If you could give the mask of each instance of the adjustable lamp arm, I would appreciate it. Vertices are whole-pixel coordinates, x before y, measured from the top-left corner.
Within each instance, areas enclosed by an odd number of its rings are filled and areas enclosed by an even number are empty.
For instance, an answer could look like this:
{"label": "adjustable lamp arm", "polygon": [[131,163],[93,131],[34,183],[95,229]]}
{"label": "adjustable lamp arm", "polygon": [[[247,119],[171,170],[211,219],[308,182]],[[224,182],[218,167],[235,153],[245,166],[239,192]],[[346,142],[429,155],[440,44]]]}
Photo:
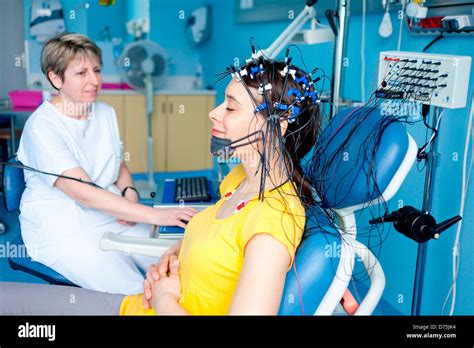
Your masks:
{"label": "adjustable lamp arm", "polygon": [[296,33],[299,32],[304,25],[308,20],[316,17],[316,10],[314,9],[314,5],[318,0],[307,0],[305,8],[301,12],[289,25],[277,38],[267,49],[261,50],[257,52],[257,57],[264,55],[273,60],[285,47],[293,38]]}

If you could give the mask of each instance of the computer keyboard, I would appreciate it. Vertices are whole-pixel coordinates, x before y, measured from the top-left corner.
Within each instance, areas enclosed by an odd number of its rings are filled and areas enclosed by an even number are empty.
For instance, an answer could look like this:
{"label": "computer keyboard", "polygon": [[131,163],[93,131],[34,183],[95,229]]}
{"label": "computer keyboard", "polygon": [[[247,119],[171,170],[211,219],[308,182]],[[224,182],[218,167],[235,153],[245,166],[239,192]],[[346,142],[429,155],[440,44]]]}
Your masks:
{"label": "computer keyboard", "polygon": [[204,201],[202,202],[210,201],[211,199],[207,178],[204,176],[200,176],[196,177],[192,177],[180,178],[175,179],[175,183],[174,202],[197,202]]}

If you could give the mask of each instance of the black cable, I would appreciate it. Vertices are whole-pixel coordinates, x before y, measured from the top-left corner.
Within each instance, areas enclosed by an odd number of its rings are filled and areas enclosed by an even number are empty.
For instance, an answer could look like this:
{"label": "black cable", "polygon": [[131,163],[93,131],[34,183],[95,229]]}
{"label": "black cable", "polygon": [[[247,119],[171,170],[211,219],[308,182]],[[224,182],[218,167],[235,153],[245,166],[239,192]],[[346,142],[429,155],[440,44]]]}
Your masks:
{"label": "black cable", "polygon": [[87,181],[80,178],[77,178],[64,175],[46,172],[37,169],[21,164],[21,165],[17,163],[5,162],[0,161],[0,164],[17,168],[25,170],[27,170],[39,173],[46,175],[53,176],[60,178],[68,179],[72,180],[92,186],[96,188],[103,189],[102,187],[92,182]]}
{"label": "black cable", "polygon": [[431,46],[446,36],[442,35],[444,34],[440,34],[427,45],[422,49],[422,52],[424,52],[428,50]]}

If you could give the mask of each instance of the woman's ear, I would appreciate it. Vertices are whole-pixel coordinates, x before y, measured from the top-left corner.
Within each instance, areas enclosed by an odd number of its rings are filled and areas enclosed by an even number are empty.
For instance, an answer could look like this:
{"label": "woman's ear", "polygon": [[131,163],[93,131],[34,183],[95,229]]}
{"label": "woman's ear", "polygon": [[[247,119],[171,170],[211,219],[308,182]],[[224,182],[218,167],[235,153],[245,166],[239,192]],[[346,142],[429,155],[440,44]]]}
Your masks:
{"label": "woman's ear", "polygon": [[56,89],[59,90],[62,86],[63,81],[62,80],[60,76],[56,75],[53,71],[49,71],[48,73],[48,77],[51,82]]}

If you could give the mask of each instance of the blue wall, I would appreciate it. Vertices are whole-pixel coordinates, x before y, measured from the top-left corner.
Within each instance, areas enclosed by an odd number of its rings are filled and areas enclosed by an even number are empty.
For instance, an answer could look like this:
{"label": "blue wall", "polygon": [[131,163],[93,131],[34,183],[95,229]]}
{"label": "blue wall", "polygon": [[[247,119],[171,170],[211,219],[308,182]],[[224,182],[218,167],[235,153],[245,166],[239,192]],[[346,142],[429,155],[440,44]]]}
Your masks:
{"label": "blue wall", "polygon": [[[123,38],[125,42],[130,41],[130,36],[126,35],[126,21],[135,15],[142,16],[141,10],[146,0],[118,0],[113,6],[102,6],[96,1],[60,0],[64,12],[67,31],[85,34],[97,42],[103,51],[104,64],[102,71],[103,75],[116,75],[117,71],[113,61],[112,43],[103,40],[100,34],[104,27],[108,25],[112,38]],[[150,20],[151,24],[149,38],[157,43],[165,49],[169,57],[170,65],[169,75],[195,75],[199,62],[199,51],[190,47],[185,38],[185,24],[192,11],[202,5],[202,0],[175,0],[150,0]],[[25,36],[29,43],[30,55],[30,71],[34,73],[41,73],[39,58],[43,44],[39,44],[30,36],[29,24],[32,0],[23,0],[25,15]],[[133,6],[134,1],[138,2],[139,6]],[[74,17],[69,16],[74,10]],[[90,5],[86,8],[85,3]]]}
{"label": "blue wall", "polygon": [[150,7],[150,20],[151,24],[150,33],[150,39],[156,42],[166,50],[170,60],[170,75],[194,75],[196,71],[199,60],[198,50],[192,48],[187,42],[185,36],[185,24],[192,11],[201,5],[201,0],[151,0]]}
{"label": "blue wall", "polygon": [[[240,64],[244,64],[246,59],[251,55],[251,50],[249,42],[252,36],[258,45],[263,49],[267,48],[281,32],[291,21],[285,21],[245,24],[235,24],[234,15],[234,1],[202,0],[203,4],[208,4],[212,6],[213,12],[213,30],[211,40],[200,50],[200,57],[203,67],[205,82],[208,85],[212,85],[217,91],[217,98],[218,102],[222,101],[225,88],[228,81],[224,80],[217,84],[213,83],[216,79],[216,74],[224,71],[226,67],[234,63],[235,58],[239,60]],[[332,63],[332,43],[324,43],[315,48],[300,46],[305,62],[324,69],[330,75]],[[295,51],[291,51],[295,62],[298,66],[301,62],[299,56]],[[296,8],[295,17],[299,11]]]}
{"label": "blue wall", "polygon": [[[105,26],[108,26],[112,37],[123,37],[125,33],[125,7],[123,1],[117,1],[115,6],[102,6],[96,1],[60,0],[65,19],[66,30],[87,35],[97,42],[103,53],[103,66],[102,71],[103,75],[114,75],[118,74],[114,62],[112,47],[112,42],[100,41],[100,33]],[[37,43],[34,37],[31,37],[29,24],[31,16],[31,8],[32,0],[24,0],[24,18],[25,38],[28,42],[29,54],[29,69],[31,73],[37,74],[41,73],[40,62],[40,57],[43,44]],[[88,8],[84,7],[86,3],[90,4]],[[74,16],[71,16],[71,11],[74,11]]]}

